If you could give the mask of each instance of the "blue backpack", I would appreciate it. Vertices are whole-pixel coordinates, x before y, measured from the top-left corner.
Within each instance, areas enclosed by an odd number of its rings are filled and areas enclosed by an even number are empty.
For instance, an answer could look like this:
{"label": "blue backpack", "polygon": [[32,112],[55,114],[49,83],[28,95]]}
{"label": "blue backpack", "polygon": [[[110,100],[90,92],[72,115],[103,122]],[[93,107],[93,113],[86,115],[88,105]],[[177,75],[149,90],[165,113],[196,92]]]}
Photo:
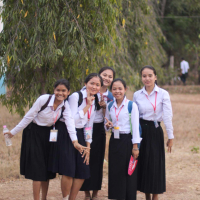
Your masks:
{"label": "blue backpack", "polygon": [[109,90],[108,93],[107,100],[108,98],[107,103],[108,103],[112,101],[112,103],[114,99],[112,94]]}
{"label": "blue backpack", "polygon": [[[129,118],[131,130],[131,135],[132,133],[132,127],[131,118],[132,106],[133,102],[131,100],[130,102],[129,100],[128,105]],[[114,102],[115,101],[113,101],[108,104],[109,116],[110,114],[110,110]],[[140,123],[139,126],[139,128],[140,138],[142,134],[142,129]],[[138,143],[138,148],[140,148],[140,143]],[[110,119],[111,121],[111,116]]]}

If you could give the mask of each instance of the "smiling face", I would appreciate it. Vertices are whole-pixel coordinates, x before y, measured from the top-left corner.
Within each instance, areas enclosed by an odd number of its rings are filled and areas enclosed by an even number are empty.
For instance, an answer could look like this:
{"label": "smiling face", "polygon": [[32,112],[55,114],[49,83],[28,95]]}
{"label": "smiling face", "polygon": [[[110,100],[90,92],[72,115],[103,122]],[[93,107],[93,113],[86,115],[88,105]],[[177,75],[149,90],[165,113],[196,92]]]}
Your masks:
{"label": "smiling face", "polygon": [[109,87],[111,84],[113,80],[113,71],[108,69],[106,70],[105,70],[99,75],[102,77],[103,81],[103,86]]}
{"label": "smiling face", "polygon": [[152,88],[155,84],[156,79],[157,81],[157,77],[154,73],[153,70],[146,68],[142,71],[142,81],[146,88],[147,87],[151,87],[152,85]]}
{"label": "smiling face", "polygon": [[120,100],[124,99],[124,97],[126,90],[124,86],[121,81],[117,81],[113,83],[112,88],[112,93],[116,100]]}
{"label": "smiling face", "polygon": [[70,93],[70,91],[64,86],[66,85],[61,85],[61,84],[57,86],[54,90],[54,92],[56,100],[61,102],[62,101],[67,98]]}
{"label": "smiling face", "polygon": [[98,93],[100,91],[101,85],[100,78],[98,77],[94,77],[92,78],[86,83],[85,84],[87,91],[91,94],[89,95],[94,95]]}

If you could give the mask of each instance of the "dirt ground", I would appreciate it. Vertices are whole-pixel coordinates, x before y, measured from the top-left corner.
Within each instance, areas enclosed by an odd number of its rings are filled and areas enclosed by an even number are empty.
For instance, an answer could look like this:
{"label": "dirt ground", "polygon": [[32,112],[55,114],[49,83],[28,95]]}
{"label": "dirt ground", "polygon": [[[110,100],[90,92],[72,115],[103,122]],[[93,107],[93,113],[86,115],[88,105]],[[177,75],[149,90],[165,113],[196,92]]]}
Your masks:
{"label": "dirt ground", "polygon": [[[200,94],[178,94],[172,92],[171,97],[174,115],[173,120],[174,131],[175,139],[172,153],[170,154],[166,152],[166,171],[167,189],[166,193],[160,195],[159,199],[172,200],[200,200],[200,155],[199,151],[200,143]],[[13,141],[14,144],[11,150],[8,151],[1,141],[4,139],[0,138],[0,200],[25,200],[32,199],[32,181],[23,179],[19,174],[19,164],[20,140],[21,136],[19,133]],[[50,186],[47,200],[58,200],[62,199],[60,188],[60,180],[59,177],[50,182]],[[108,174],[107,170],[108,164],[106,161],[104,164],[104,175],[102,189],[99,193],[100,199],[105,200],[107,199],[107,178]],[[140,200],[144,199],[144,194],[138,192],[137,199]],[[3,123],[9,123],[12,128],[15,122],[4,121],[0,121],[0,125]],[[77,200],[85,199],[81,191],[78,195]],[[128,92],[129,99],[132,99],[132,94]],[[6,109],[4,114],[8,121],[9,115],[6,115]],[[13,115],[14,119],[18,120],[19,116]],[[165,143],[167,140],[167,135],[165,131]],[[109,133],[107,136],[107,144],[109,139]],[[107,150],[106,152],[106,160],[107,158]]]}

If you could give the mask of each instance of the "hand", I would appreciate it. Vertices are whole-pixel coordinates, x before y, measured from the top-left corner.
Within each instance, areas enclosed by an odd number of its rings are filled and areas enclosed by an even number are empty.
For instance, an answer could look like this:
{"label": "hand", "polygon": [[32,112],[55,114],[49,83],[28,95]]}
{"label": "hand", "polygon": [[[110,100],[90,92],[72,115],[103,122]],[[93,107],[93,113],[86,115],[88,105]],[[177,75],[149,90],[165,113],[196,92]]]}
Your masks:
{"label": "hand", "polygon": [[138,157],[139,155],[139,150],[136,150],[134,147],[132,150],[132,154],[134,158],[135,161]]}
{"label": "hand", "polygon": [[105,117],[106,121],[107,121],[105,125],[108,129],[109,128],[113,127],[113,123],[110,121]]}
{"label": "hand", "polygon": [[87,105],[91,106],[93,102],[93,101],[95,98],[95,97],[90,95],[90,94],[87,89]]}
{"label": "hand", "polygon": [[102,107],[104,110],[106,108],[106,104],[103,97],[103,94],[101,94],[101,99],[99,103],[100,107]]}
{"label": "hand", "polygon": [[166,144],[168,148],[168,152],[170,152],[171,154],[173,143],[173,139],[168,139],[167,144]]}
{"label": "hand", "polygon": [[5,134],[4,132],[4,135],[8,135],[8,138],[12,138],[14,135],[13,136],[10,132],[6,132]]}
{"label": "hand", "polygon": [[77,140],[75,141],[73,141],[74,148],[78,150],[81,154],[86,151],[90,149],[89,147],[86,147],[79,144]]}
{"label": "hand", "polygon": [[86,156],[85,157],[84,162],[82,163],[86,163],[84,164],[89,165],[90,155],[90,151],[84,151],[84,155],[83,153],[82,157]]}

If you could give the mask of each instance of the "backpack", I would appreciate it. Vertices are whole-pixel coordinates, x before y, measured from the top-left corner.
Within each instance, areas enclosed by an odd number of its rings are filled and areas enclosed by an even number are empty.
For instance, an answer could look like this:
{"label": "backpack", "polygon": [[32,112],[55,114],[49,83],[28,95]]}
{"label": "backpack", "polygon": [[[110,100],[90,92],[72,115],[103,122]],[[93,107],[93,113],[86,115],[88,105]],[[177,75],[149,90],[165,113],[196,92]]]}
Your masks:
{"label": "backpack", "polygon": [[113,103],[114,98],[111,92],[109,90],[108,93],[107,100],[108,98],[107,103],[108,103],[112,101]]}
{"label": "backpack", "polygon": [[[132,133],[132,128],[131,117],[132,107],[133,101],[129,101],[128,104],[129,119],[130,123],[131,131],[131,135]],[[108,106],[109,113],[110,119],[111,121],[110,110],[111,108],[114,102],[115,101],[113,101],[109,103]],[[140,138],[142,134],[142,129],[140,123],[139,126],[139,128]],[[140,142],[138,145],[138,148],[140,148]]]}

